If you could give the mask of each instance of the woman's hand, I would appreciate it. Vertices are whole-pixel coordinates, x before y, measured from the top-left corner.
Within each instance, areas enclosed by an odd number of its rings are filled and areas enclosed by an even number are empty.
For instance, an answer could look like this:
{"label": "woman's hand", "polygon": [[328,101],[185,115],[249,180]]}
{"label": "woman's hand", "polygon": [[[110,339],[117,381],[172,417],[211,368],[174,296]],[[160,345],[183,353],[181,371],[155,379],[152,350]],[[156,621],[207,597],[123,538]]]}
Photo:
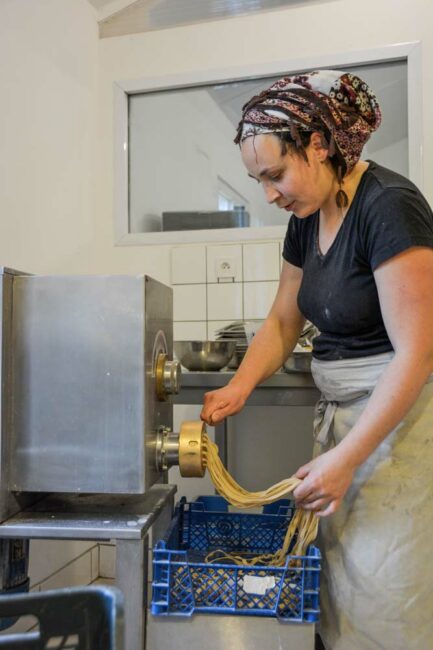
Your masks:
{"label": "woman's hand", "polygon": [[335,512],[341,504],[342,499],[351,484],[355,468],[342,456],[338,446],[319,456],[297,470],[295,476],[303,480],[293,493],[298,508],[315,511],[321,517],[327,516]]}
{"label": "woman's hand", "polygon": [[229,383],[228,385],[220,389],[206,393],[204,396],[204,405],[200,415],[201,419],[211,426],[219,423],[226,417],[234,414],[240,411],[244,406],[246,399],[245,391],[238,385]]}

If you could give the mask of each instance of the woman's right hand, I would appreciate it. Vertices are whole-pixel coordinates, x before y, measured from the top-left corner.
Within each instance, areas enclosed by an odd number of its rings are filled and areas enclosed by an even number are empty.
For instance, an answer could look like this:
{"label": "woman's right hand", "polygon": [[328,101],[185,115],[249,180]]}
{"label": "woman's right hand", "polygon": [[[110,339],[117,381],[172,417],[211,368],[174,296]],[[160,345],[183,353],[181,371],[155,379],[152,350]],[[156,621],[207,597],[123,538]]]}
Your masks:
{"label": "woman's right hand", "polygon": [[218,424],[228,416],[239,412],[243,407],[246,401],[247,395],[238,384],[230,384],[220,389],[205,393],[204,398],[204,405],[200,415],[201,419],[210,425]]}

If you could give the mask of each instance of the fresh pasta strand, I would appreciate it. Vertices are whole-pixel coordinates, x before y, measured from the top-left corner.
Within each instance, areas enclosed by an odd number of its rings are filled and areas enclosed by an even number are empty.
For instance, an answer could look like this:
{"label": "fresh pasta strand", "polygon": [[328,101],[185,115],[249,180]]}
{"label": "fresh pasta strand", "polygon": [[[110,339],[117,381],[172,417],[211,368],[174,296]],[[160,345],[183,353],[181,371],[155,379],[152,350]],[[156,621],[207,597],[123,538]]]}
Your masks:
{"label": "fresh pasta strand", "polygon": [[[300,479],[293,477],[285,479],[263,491],[255,492],[248,492],[237,483],[225,468],[218,454],[218,447],[204,433],[204,440],[206,451],[206,459],[207,469],[218,493],[226,499],[231,505],[241,508],[251,508],[274,502],[290,493],[301,483]],[[296,541],[291,551],[292,555],[304,555],[309,544],[316,538],[318,530],[318,516],[312,511],[296,510],[287,530],[282,548],[273,553],[258,555],[252,558],[248,558],[236,554],[226,553],[221,550],[212,551],[206,558],[206,562],[220,562],[228,559],[236,564],[253,566],[257,564],[279,566],[285,566],[287,552],[296,534]]]}

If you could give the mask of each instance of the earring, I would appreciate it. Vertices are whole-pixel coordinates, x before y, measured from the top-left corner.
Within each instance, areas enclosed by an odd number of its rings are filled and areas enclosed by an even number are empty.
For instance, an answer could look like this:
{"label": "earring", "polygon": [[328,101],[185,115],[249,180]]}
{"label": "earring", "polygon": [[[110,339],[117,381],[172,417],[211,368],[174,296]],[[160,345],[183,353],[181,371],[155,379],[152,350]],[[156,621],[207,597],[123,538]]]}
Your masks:
{"label": "earring", "polygon": [[343,182],[344,184],[342,173],[342,167],[338,166],[337,174],[337,178],[339,186],[339,189],[336,194],[336,204],[338,208],[344,208],[348,206],[349,202],[348,197],[346,193],[342,188]]}

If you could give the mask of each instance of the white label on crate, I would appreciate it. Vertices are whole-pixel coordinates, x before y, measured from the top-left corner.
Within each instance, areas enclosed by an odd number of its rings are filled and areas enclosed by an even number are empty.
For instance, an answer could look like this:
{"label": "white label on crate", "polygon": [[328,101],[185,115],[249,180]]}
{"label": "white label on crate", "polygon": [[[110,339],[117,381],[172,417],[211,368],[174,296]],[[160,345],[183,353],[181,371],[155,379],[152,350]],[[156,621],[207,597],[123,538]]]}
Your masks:
{"label": "white label on crate", "polygon": [[244,592],[249,594],[264,595],[266,594],[268,590],[275,588],[275,576],[267,576],[263,577],[250,575],[245,575],[243,582],[243,586]]}

